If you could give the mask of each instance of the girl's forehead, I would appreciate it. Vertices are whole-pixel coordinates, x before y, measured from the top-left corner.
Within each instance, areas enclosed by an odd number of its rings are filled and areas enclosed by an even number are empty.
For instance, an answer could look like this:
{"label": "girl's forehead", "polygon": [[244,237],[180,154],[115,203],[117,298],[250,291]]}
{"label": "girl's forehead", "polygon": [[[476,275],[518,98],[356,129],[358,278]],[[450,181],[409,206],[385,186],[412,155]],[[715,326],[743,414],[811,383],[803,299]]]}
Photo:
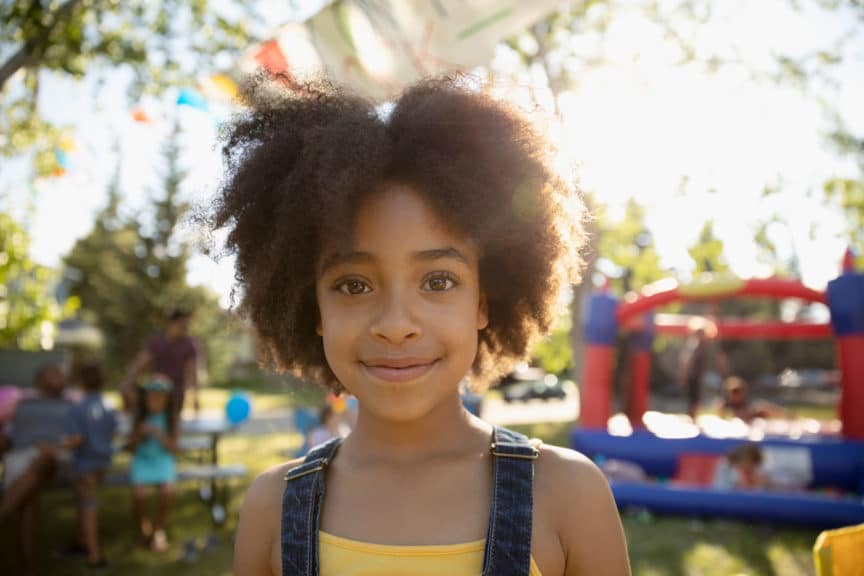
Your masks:
{"label": "girl's forehead", "polygon": [[353,234],[355,243],[378,239],[402,238],[406,241],[416,240],[423,241],[445,240],[462,244],[474,244],[469,236],[458,230],[452,221],[448,221],[445,215],[439,213],[419,189],[411,185],[397,182],[389,182],[382,185],[381,189],[366,198],[359,206],[354,222]]}
{"label": "girl's forehead", "polygon": [[472,238],[459,230],[436,210],[418,189],[409,184],[393,182],[386,183],[374,193],[363,199],[356,212],[350,237],[342,246],[334,242],[325,242],[321,255],[321,264],[325,264],[333,255],[350,254],[379,255],[383,254],[408,256],[416,253],[453,248],[468,260],[477,260],[479,250]]}

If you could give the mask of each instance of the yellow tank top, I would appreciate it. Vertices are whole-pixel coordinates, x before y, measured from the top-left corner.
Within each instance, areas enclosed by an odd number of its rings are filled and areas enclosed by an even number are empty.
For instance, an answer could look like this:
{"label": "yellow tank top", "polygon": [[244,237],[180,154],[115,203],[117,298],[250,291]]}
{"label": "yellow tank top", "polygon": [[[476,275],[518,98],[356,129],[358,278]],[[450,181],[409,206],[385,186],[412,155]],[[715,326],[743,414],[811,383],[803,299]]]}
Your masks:
{"label": "yellow tank top", "polygon": [[[321,576],[403,576],[407,574],[414,576],[478,576],[482,573],[485,539],[461,544],[424,546],[401,546],[372,544],[338,537],[319,530],[319,570]],[[530,576],[542,576],[532,556],[530,563]]]}

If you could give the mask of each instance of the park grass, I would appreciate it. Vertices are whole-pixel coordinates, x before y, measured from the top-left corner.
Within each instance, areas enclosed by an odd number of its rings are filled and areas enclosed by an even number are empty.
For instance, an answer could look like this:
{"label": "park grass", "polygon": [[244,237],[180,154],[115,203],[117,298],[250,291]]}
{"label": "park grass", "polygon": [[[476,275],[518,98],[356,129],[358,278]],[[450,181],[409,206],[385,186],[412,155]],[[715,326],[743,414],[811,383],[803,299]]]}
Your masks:
{"label": "park grass", "polygon": [[[232,540],[243,491],[256,474],[286,459],[280,454],[298,449],[303,439],[297,434],[270,434],[259,436],[228,436],[220,443],[220,460],[224,463],[242,462],[250,469],[249,478],[235,485],[229,508],[229,518],[223,528],[213,528],[206,507],[199,502],[195,485],[186,484],[181,489],[172,514],[169,536],[172,542],[170,550],[164,555],[129,548],[132,535],[129,511],[129,493],[127,488],[108,488],[103,491],[100,514],[103,539],[112,574],[120,576],[157,575],[219,576],[231,574]],[[726,576],[731,574],[801,576],[813,574],[811,548],[816,536],[816,531],[747,524],[725,521],[652,516],[643,511],[625,511],[622,516],[635,576]],[[56,552],[75,532],[74,500],[70,492],[58,490],[44,494],[42,502],[40,535],[40,573],[61,576],[84,574],[83,563],[59,557]],[[549,424],[513,427],[530,436],[543,438],[547,443],[567,445],[569,424]],[[14,550],[14,526],[8,522],[0,527],[0,573],[12,573]],[[201,545],[211,536],[215,538],[215,547],[193,563],[180,562],[186,542],[194,541]],[[117,467],[125,463],[118,459]]]}

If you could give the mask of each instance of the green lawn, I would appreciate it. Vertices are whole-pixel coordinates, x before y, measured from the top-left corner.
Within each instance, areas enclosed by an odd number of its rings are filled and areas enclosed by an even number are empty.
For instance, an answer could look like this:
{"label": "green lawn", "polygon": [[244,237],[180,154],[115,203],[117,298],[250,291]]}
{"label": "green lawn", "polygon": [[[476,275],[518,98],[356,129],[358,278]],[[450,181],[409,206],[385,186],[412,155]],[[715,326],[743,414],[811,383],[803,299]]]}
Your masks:
{"label": "green lawn", "polygon": [[[635,576],[726,576],[732,574],[799,576],[813,574],[811,549],[817,533],[811,531],[755,526],[723,521],[699,521],[681,518],[655,518],[645,514],[625,513],[623,517]],[[230,575],[232,538],[243,489],[255,474],[281,461],[280,451],[297,449],[301,441],[299,435],[272,435],[251,437],[227,437],[220,445],[221,462],[244,462],[251,471],[250,479],[236,486],[231,505],[232,515],[224,528],[214,529],[193,485],[185,485],[174,508],[169,535],[173,542],[170,550],[165,556],[130,549],[131,533],[128,490],[121,488],[106,489],[102,495],[101,518],[107,556],[112,565],[111,574],[123,576],[154,575]],[[74,534],[75,524],[72,494],[58,491],[45,494],[42,503],[42,524],[40,529],[41,573],[60,576],[82,574],[82,564],[59,557],[55,551]],[[563,424],[544,424],[515,428],[551,443],[566,444],[568,426]],[[11,573],[14,544],[14,526],[7,522],[0,530],[0,573]],[[185,542],[197,540],[201,546],[210,535],[215,536],[217,545],[194,563],[180,562]]]}
{"label": "green lawn", "polygon": [[[325,393],[321,387],[295,381],[287,377],[277,380],[256,377],[241,379],[211,385],[199,391],[202,410],[222,411],[233,391],[246,392],[251,398],[253,411],[258,413],[300,406],[318,407],[322,404]],[[119,392],[111,390],[104,393],[105,398],[115,406],[121,405]],[[187,395],[183,414],[191,415],[192,411],[191,401]]]}

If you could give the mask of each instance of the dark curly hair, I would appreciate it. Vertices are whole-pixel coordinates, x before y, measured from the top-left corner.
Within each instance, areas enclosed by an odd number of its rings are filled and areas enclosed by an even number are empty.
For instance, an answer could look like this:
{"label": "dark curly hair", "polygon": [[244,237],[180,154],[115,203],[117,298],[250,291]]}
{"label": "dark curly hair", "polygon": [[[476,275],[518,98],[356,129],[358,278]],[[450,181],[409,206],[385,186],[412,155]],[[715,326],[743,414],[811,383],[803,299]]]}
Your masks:
{"label": "dark curly hair", "polygon": [[227,172],[209,220],[212,230],[227,229],[226,253],[237,255],[235,277],[241,290],[240,311],[252,321],[262,345],[262,361],[279,371],[291,371],[339,390],[341,386],[327,364],[321,339],[316,335],[319,313],[315,294],[316,266],[323,241],[350,248],[355,213],[361,201],[390,180],[413,186],[447,225],[475,240],[480,248],[479,276],[488,304],[489,326],[479,334],[478,354],[473,367],[474,381],[490,381],[525,356],[533,340],[548,330],[555,317],[555,303],[565,283],[578,280],[584,212],[578,193],[551,168],[549,143],[517,111],[485,94],[467,87],[460,77],[428,79],[405,90],[391,108],[360,97],[336,85],[320,81],[291,86],[258,78],[244,92],[247,107],[222,133]]}

